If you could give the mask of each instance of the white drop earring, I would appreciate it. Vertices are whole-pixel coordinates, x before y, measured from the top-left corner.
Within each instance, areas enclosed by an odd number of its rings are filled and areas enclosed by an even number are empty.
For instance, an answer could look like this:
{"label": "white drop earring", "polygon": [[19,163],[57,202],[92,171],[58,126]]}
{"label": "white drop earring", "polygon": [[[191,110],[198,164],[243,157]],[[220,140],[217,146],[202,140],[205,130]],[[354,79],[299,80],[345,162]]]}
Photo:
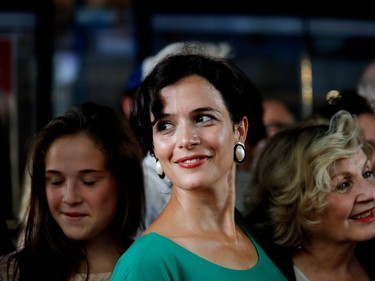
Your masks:
{"label": "white drop earring", "polygon": [[245,160],[246,156],[246,150],[244,145],[241,141],[237,141],[234,145],[234,161],[238,164],[242,163]]}
{"label": "white drop earring", "polygon": [[163,169],[158,159],[156,159],[155,168],[157,173],[162,180],[165,176]]}

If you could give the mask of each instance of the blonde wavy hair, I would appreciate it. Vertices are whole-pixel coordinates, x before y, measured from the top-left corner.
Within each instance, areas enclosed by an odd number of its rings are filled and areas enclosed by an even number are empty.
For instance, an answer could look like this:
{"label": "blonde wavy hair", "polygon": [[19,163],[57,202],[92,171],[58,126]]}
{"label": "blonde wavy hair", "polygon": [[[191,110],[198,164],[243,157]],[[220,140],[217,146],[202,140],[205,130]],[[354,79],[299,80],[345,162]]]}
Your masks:
{"label": "blonde wavy hair", "polygon": [[329,120],[321,118],[313,118],[304,121],[289,129],[279,132],[269,141],[262,151],[253,172],[253,180],[249,195],[246,199],[248,210],[246,216],[253,232],[261,239],[270,239],[279,246],[299,247],[308,230],[320,222],[308,219],[310,213],[323,211],[327,204],[327,194],[331,193],[333,189],[331,177],[335,164],[339,159],[348,158],[362,150],[369,156],[372,150],[361,136],[360,131],[357,127],[355,117],[348,112],[343,110],[338,112]]}

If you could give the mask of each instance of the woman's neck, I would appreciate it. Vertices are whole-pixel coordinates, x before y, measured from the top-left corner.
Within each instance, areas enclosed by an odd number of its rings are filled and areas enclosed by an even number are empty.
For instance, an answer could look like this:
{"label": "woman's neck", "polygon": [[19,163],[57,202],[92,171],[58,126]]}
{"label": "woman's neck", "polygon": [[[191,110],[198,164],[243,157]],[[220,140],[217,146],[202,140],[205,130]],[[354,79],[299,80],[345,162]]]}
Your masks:
{"label": "woman's neck", "polygon": [[349,244],[346,246],[340,246],[336,245],[328,246],[327,245],[303,247],[297,252],[293,258],[294,265],[311,281],[320,280],[318,281],[331,280],[370,280],[365,270],[361,265],[355,255],[354,250],[356,244]]}

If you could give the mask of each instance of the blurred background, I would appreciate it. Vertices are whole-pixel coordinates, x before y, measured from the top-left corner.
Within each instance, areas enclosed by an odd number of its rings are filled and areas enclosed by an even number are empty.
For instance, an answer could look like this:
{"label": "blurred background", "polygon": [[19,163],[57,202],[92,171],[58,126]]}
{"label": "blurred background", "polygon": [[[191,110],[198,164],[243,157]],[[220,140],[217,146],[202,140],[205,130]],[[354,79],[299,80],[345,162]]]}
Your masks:
{"label": "blurred background", "polygon": [[0,75],[1,169],[0,205],[10,224],[16,220],[21,197],[28,139],[54,116],[63,112],[71,105],[87,101],[93,101],[108,105],[120,110],[120,98],[133,72],[145,58],[156,53],[168,44],[177,41],[207,41],[220,43],[225,42],[231,45],[234,60],[253,80],[265,97],[275,97],[284,101],[291,107],[298,118],[304,118],[326,103],[326,94],[332,90],[355,89],[364,66],[375,58],[375,16],[371,14],[370,1],[359,1],[341,4],[330,11],[323,2],[305,1],[300,4],[293,1],[245,1],[241,0],[223,1],[203,0],[199,1],[133,0],[0,0]]}

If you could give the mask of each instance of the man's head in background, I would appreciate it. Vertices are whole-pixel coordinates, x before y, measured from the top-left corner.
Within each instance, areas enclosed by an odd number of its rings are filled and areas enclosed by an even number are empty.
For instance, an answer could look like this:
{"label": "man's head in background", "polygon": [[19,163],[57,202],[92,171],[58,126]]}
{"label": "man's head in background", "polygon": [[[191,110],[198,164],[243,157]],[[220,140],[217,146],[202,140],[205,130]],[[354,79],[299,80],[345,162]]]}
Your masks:
{"label": "man's head in background", "polygon": [[359,80],[357,90],[359,95],[365,98],[372,109],[372,110],[375,115],[375,60],[373,60],[365,67]]}
{"label": "man's head in background", "polygon": [[[371,107],[366,98],[362,96],[354,89],[347,89],[341,91],[335,96],[333,100],[322,107],[317,113],[327,118],[331,118],[337,111],[341,110],[345,110],[356,116],[358,124],[366,140],[375,148],[375,116]],[[371,159],[372,164],[375,165],[375,150]]]}
{"label": "man's head in background", "polygon": [[278,99],[268,98],[263,100],[263,108],[264,112],[263,117],[263,122],[265,126],[266,130],[267,138],[272,137],[277,132],[290,126],[296,122],[296,119],[294,114],[284,102]]}

